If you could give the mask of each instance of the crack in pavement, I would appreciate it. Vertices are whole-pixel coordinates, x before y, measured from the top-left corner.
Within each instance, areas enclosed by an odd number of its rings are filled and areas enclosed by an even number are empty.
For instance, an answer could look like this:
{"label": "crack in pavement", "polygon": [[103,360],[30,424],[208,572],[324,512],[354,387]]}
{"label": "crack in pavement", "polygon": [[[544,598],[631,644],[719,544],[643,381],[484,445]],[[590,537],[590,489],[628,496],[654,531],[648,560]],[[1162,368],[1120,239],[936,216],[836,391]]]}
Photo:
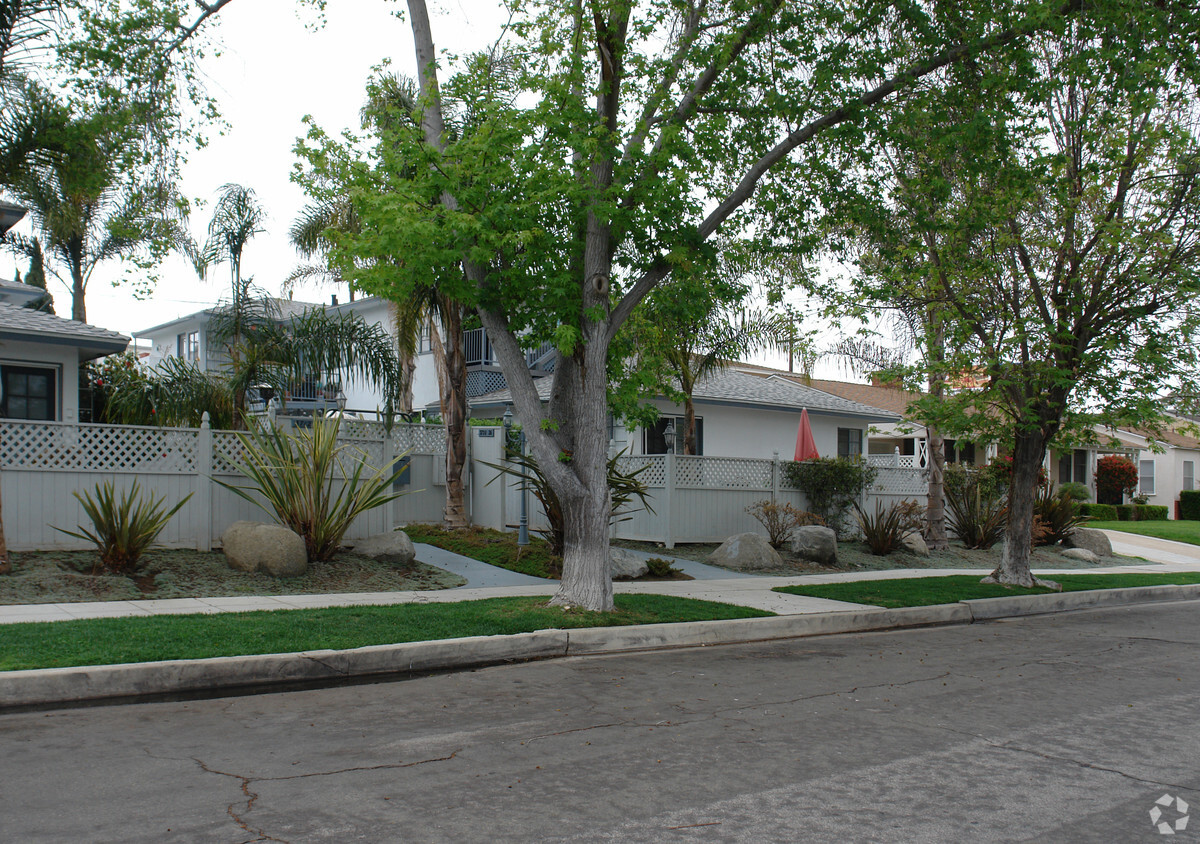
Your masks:
{"label": "crack in pavement", "polygon": [[287,840],[274,837],[261,828],[252,828],[242,816],[251,812],[260,795],[251,789],[251,784],[263,782],[277,782],[358,772],[408,768],[435,762],[452,761],[463,748],[459,748],[447,756],[420,760],[408,763],[392,763],[370,766],[359,766],[329,771],[322,771],[275,777],[249,777],[209,767],[203,760],[191,756],[192,761],[205,772],[238,780],[243,795],[247,798],[244,807],[239,810],[237,801],[228,805],[226,811],[230,818],[245,831],[258,837],[240,843],[245,844],[256,841],[272,841],[281,844],[289,844]]}

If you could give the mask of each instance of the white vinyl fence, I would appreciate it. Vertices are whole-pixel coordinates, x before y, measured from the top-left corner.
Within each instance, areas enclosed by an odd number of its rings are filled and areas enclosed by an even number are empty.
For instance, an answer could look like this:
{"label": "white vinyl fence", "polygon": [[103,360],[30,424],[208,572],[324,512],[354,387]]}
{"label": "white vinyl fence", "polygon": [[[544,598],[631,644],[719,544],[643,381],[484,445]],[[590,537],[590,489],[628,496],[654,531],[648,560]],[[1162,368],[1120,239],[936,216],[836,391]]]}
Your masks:
{"label": "white vinyl fence", "polygon": [[[87,548],[87,544],[53,529],[90,524],[73,493],[87,491],[110,479],[120,491],[138,481],[143,491],[164,498],[169,507],[191,493],[192,497],[167,525],[159,540],[165,547],[212,549],[228,526],[238,520],[273,521],[267,513],[211,480],[215,479],[243,487],[248,484],[235,467],[241,458],[242,443],[235,432],[200,429],[31,422],[0,420],[0,490],[6,539],[11,550]],[[613,537],[664,543],[719,542],[739,532],[763,532],[760,524],[745,512],[747,506],[764,499],[807,509],[803,495],[783,482],[783,460],[671,455],[621,457],[620,464],[627,471],[645,467],[639,477],[648,486],[650,508],[627,511],[613,527]],[[396,425],[389,435],[379,423],[344,420],[340,433],[343,442],[364,453],[369,466],[383,465],[399,454],[406,469],[396,489],[406,493],[389,505],[369,511],[352,524],[346,539],[361,538],[415,522],[440,522],[445,506],[446,448],[444,427],[433,425]],[[468,465],[464,475],[468,512],[474,525],[514,530],[519,523],[522,497],[519,482],[493,468],[503,463],[504,430],[500,428],[470,427],[468,441]],[[910,499],[924,501],[925,481],[918,469],[880,465],[877,480],[866,501],[868,507]],[[534,532],[547,526],[543,512],[531,492],[524,494],[529,527]]]}

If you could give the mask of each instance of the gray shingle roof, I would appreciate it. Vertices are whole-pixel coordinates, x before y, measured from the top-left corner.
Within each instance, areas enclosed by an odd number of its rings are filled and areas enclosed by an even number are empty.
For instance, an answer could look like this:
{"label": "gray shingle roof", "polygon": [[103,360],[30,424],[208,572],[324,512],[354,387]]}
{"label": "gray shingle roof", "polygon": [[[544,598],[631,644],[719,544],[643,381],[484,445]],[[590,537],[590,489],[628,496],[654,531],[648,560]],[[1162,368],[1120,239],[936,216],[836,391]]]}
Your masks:
{"label": "gray shingle roof", "polygon": [[[769,379],[727,369],[715,372],[698,382],[693,392],[693,399],[698,404],[718,404],[761,407],[765,409],[798,410],[806,407],[809,412],[866,417],[871,421],[890,422],[898,421],[900,417],[895,413],[846,399],[784,379]],[[499,405],[511,402],[511,395],[508,388],[491,392],[471,399],[470,405]],[[549,399],[552,383],[552,376],[538,379],[537,384],[539,395],[544,401]]]}
{"label": "gray shingle roof", "polygon": [[33,342],[45,342],[72,345],[105,353],[125,350],[129,342],[129,338],[117,332],[6,303],[0,303],[0,338],[16,339]]}

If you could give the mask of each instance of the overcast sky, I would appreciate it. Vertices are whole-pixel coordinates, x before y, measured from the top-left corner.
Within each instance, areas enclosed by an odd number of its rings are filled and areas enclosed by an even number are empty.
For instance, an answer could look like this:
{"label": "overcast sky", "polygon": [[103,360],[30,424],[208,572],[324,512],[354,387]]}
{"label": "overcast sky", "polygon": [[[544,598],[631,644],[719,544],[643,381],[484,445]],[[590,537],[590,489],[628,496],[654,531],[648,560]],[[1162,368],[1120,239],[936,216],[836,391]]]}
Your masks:
{"label": "overcast sky", "polygon": [[[331,135],[356,126],[371,68],[388,59],[397,72],[415,76],[410,24],[394,15],[406,5],[394,0],[340,0],[328,3],[325,26],[317,28],[315,14],[296,0],[236,0],[221,12],[213,31],[222,44],[221,56],[208,58],[203,67],[210,93],[215,96],[230,128],[221,136],[212,131],[207,148],[191,152],[183,173],[182,190],[190,198],[211,203],[221,185],[234,182],[253,189],[268,213],[267,231],[253,238],[243,256],[243,276],[252,276],[257,285],[273,293],[300,260],[287,240],[287,230],[304,203],[304,194],[289,178],[296,159],[291,148],[304,131],[303,117],[310,113]],[[208,307],[229,293],[226,267],[217,267],[207,282],[200,282],[188,263],[176,257],[162,264],[157,290],[146,300],[136,300],[129,286],[112,286],[123,273],[117,266],[100,267],[87,291],[88,322],[130,334]],[[430,6],[437,48],[457,53],[485,48],[494,41],[505,19],[499,3],[492,0],[432,0]],[[332,288],[312,286],[297,289],[295,298],[328,303]],[[57,313],[70,315],[70,292],[50,278]],[[202,239],[212,207],[195,207],[190,225],[197,239]],[[10,254],[0,255],[0,271],[8,279],[19,265]],[[760,357],[758,361],[787,368],[785,353]],[[824,377],[838,377],[826,366],[821,367]],[[17,230],[31,231],[27,219]]]}

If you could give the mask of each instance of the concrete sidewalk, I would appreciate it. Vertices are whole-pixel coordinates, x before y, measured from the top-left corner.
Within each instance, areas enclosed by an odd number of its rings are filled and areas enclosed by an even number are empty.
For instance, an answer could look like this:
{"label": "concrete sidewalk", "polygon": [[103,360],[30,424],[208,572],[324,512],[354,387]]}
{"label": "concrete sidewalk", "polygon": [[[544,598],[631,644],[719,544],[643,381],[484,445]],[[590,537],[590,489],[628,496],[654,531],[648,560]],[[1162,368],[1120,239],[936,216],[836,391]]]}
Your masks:
{"label": "concrete sidewalk", "polygon": [[[347,606],[453,602],[489,598],[552,595],[557,583],[495,567],[432,546],[417,544],[419,560],[466,577],[469,585],[447,590],[368,593],[224,597],[16,605],[0,606],[0,624],[107,617],[169,614],[212,613]],[[735,604],[785,615],[859,611],[872,608],[865,605],[773,592],[774,587],[799,584],[956,575],[987,575],[985,569],[902,569],[882,571],[843,572],[798,576],[760,576],[741,574],[670,556],[668,551],[658,555],[635,552],[642,556],[663,556],[697,579],[686,581],[616,582],[613,590],[618,594],[658,594]],[[1200,547],[1110,531],[1115,552],[1147,558],[1148,564],[1087,569],[1038,569],[1038,575],[1075,574],[1098,571],[1117,573],[1200,571]]]}

